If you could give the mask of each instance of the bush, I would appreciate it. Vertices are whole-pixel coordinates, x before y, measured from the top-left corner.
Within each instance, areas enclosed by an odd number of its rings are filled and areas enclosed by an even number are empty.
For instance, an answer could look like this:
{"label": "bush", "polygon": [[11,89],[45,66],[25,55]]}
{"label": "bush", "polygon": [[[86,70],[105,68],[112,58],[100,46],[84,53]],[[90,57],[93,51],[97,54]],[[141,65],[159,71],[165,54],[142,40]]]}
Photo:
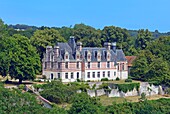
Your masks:
{"label": "bush", "polygon": [[25,86],[24,84],[21,84],[17,87],[22,90],[26,87]]}
{"label": "bush", "polygon": [[42,79],[47,79],[46,75],[42,75]]}
{"label": "bush", "polygon": [[90,82],[90,80],[87,80],[87,82]]}
{"label": "bush", "polygon": [[101,81],[109,81],[108,78],[102,78]]}
{"label": "bush", "polygon": [[79,79],[77,79],[77,82],[81,82],[81,80]]}
{"label": "bush", "polygon": [[132,82],[132,79],[126,79],[125,82]]}
{"label": "bush", "polygon": [[118,76],[116,79],[116,81],[119,81],[120,80]]}

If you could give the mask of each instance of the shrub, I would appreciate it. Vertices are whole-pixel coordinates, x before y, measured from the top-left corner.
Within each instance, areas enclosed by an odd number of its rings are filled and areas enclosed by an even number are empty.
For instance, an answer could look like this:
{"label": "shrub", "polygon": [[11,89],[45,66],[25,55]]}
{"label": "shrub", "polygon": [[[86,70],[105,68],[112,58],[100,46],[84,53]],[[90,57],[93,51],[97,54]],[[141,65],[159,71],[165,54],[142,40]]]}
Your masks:
{"label": "shrub", "polygon": [[77,79],[77,82],[81,82],[81,80],[79,79]]}
{"label": "shrub", "polygon": [[125,82],[132,82],[132,79],[126,79]]}
{"label": "shrub", "polygon": [[109,81],[108,78],[102,78],[101,81]]}
{"label": "shrub", "polygon": [[22,90],[26,87],[25,86],[24,84],[21,84],[17,87]]}
{"label": "shrub", "polygon": [[87,82],[90,82],[90,80],[87,80]]}
{"label": "shrub", "polygon": [[47,79],[46,75],[42,75],[42,79]]}
{"label": "shrub", "polygon": [[116,81],[119,81],[120,80],[118,76],[116,79]]}

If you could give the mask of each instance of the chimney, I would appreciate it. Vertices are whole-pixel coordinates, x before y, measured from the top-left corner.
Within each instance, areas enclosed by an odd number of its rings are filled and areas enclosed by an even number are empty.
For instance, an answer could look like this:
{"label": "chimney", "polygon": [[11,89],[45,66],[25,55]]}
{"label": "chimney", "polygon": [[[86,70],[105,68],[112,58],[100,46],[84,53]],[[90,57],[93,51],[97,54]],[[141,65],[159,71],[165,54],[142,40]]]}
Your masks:
{"label": "chimney", "polygon": [[68,43],[71,48],[73,53],[76,49],[76,45],[74,36],[70,36],[70,38],[68,42]]}
{"label": "chimney", "polygon": [[51,56],[52,46],[47,46],[46,49],[46,61],[51,61]]}
{"label": "chimney", "polygon": [[59,46],[54,46],[53,53],[54,51],[54,61],[56,61],[59,56]]}
{"label": "chimney", "polygon": [[78,51],[82,51],[82,42],[78,42],[77,45],[77,49]]}
{"label": "chimney", "polygon": [[104,47],[108,50],[110,50],[111,43],[105,42],[104,45]]}
{"label": "chimney", "polygon": [[112,42],[111,44],[111,48],[115,53],[116,51],[116,42]]}

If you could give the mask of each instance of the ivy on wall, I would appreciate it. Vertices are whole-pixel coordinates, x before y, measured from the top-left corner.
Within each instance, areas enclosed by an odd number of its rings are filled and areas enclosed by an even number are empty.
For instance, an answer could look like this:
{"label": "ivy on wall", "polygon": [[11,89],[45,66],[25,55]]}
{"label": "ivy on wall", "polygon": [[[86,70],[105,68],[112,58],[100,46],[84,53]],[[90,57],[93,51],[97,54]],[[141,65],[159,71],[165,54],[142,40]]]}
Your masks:
{"label": "ivy on wall", "polygon": [[119,91],[122,91],[126,93],[128,91],[132,91],[135,87],[137,91],[138,90],[140,86],[140,83],[131,83],[129,84],[116,84],[116,88],[117,87]]}

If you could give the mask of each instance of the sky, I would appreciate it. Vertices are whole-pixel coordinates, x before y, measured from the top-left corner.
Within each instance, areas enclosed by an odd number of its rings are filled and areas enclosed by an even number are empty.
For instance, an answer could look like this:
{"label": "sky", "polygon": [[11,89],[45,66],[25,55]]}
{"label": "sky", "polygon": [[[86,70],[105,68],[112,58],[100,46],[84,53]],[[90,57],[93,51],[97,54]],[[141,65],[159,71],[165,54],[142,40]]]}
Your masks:
{"label": "sky", "polygon": [[104,26],[111,26],[111,25],[133,30],[144,29],[148,29],[151,31],[159,30],[161,32],[166,32],[170,31],[170,0],[0,0],[0,18],[7,24],[22,24],[38,26],[60,27],[65,26],[69,27],[78,24],[83,23],[91,26],[98,29],[103,29]]}

